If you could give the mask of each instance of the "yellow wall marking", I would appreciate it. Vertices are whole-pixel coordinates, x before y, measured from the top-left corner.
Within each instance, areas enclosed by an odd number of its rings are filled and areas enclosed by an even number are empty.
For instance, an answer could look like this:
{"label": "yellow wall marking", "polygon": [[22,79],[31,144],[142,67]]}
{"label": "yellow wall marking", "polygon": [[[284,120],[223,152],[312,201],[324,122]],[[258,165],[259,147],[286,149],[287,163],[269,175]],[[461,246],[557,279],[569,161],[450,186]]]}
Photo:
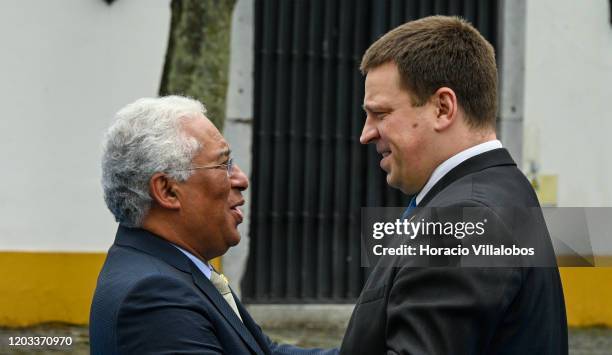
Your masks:
{"label": "yellow wall marking", "polygon": [[612,268],[608,267],[593,267],[575,268],[568,267],[560,269],[564,292],[568,320],[568,324],[572,326],[590,326],[599,325],[612,327]]}
{"label": "yellow wall marking", "polygon": [[2,252],[0,256],[0,325],[9,326],[24,326],[44,322],[50,322],[54,321],[78,324],[88,324],[90,305],[98,274],[105,258],[106,253],[24,253]]}
{"label": "yellow wall marking", "polygon": [[[63,322],[83,325],[88,323],[90,305],[97,278],[105,257],[105,253],[0,252],[0,326],[18,327],[47,322]],[[606,325],[612,327],[612,268],[560,268],[564,289],[569,325],[576,326]]]}

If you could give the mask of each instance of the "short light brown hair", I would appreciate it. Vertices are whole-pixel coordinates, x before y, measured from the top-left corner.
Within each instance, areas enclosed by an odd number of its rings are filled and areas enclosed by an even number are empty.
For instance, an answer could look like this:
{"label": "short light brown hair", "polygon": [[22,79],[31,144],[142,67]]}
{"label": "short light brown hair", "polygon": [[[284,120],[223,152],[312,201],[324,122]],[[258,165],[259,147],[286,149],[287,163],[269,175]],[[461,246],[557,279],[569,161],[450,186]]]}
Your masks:
{"label": "short light brown hair", "polygon": [[403,87],[411,93],[413,98],[413,105],[422,106],[441,87],[450,87],[457,96],[459,104],[467,115],[467,123],[475,128],[495,127],[497,104],[497,72],[494,49],[490,43],[468,22],[458,17],[433,16],[406,23],[388,32],[369,47],[362,59],[360,70],[365,75],[371,69],[391,61],[397,65]]}

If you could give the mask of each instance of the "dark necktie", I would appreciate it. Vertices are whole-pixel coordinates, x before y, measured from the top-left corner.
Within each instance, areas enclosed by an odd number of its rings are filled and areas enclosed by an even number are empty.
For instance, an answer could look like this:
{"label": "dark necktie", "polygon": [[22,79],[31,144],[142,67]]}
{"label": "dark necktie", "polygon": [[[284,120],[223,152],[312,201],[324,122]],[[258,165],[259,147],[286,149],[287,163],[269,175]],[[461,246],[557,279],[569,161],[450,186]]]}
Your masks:
{"label": "dark necktie", "polygon": [[409,204],[403,213],[401,218],[404,219],[408,219],[412,214],[415,208],[417,207],[416,202],[416,194],[411,200]]}

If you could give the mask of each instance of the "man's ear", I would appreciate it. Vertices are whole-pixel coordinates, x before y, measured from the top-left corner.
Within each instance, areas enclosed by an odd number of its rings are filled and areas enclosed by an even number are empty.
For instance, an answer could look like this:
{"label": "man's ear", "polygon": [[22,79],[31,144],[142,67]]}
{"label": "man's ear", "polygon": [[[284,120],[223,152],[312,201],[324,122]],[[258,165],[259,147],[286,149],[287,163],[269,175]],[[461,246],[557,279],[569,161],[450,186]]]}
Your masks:
{"label": "man's ear", "polygon": [[155,202],[163,208],[172,209],[179,209],[181,206],[176,194],[176,182],[163,173],[155,173],[151,178],[149,182],[149,188],[151,196]]}
{"label": "man's ear", "polygon": [[432,98],[436,107],[436,118],[434,128],[437,131],[442,131],[446,129],[457,119],[458,107],[458,103],[456,95],[453,90],[447,87],[440,87],[434,94]]}

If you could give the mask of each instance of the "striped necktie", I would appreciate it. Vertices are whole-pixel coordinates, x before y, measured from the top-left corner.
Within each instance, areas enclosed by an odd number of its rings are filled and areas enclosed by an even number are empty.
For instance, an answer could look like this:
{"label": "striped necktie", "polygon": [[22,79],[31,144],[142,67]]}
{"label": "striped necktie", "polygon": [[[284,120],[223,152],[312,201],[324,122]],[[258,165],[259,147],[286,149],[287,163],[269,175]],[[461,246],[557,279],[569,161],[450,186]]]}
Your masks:
{"label": "striped necktie", "polygon": [[229,283],[227,279],[224,275],[218,273],[213,269],[211,271],[211,275],[210,280],[215,287],[221,294],[225,300],[230,306],[237,316],[242,322],[242,319],[238,310],[237,305],[234,298],[229,286]]}

